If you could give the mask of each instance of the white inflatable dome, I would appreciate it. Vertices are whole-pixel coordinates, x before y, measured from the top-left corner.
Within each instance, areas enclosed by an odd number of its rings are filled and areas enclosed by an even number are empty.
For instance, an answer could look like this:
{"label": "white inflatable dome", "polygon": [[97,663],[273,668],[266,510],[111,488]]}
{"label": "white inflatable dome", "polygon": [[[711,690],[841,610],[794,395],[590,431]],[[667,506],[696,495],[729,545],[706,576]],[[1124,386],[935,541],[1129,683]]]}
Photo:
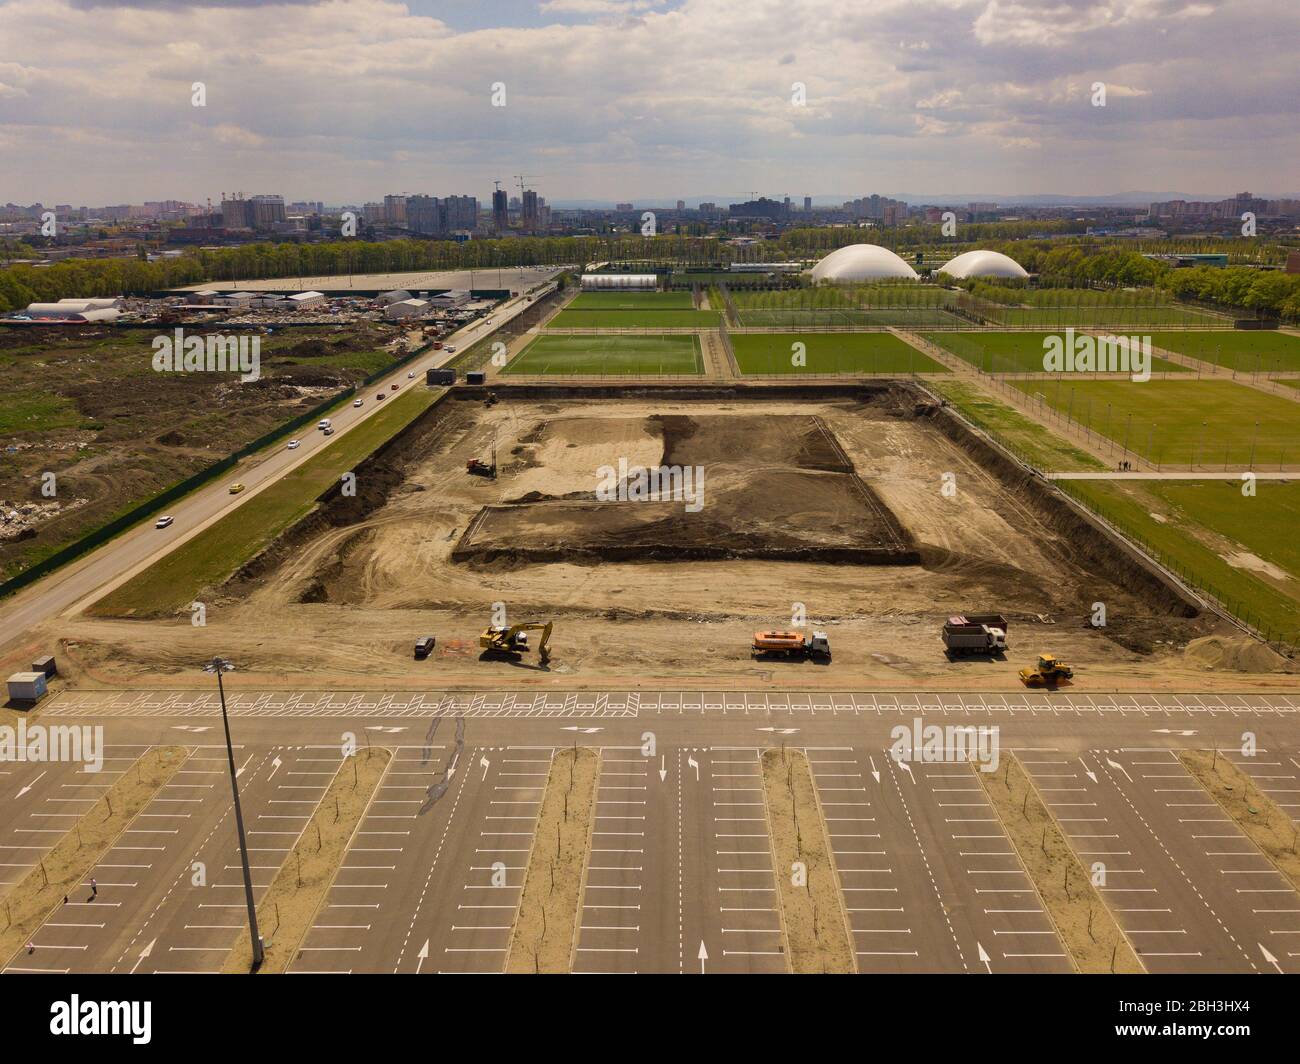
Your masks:
{"label": "white inflatable dome", "polygon": [[918,279],[918,275],[908,263],[888,249],[873,244],[856,244],[840,248],[821,259],[811,271],[814,282],[828,281],[841,283],[867,281],[879,279]]}
{"label": "white inflatable dome", "polygon": [[956,278],[985,277],[1008,278],[1028,278],[1028,274],[1016,261],[1003,254],[988,250],[973,250],[957,256],[944,265],[940,271]]}

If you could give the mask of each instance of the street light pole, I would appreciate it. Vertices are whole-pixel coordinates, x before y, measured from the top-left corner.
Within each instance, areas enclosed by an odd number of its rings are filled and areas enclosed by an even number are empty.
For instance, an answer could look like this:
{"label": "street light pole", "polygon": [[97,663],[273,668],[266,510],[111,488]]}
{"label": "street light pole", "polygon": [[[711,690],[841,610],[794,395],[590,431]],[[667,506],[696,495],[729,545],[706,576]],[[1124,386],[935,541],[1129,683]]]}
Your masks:
{"label": "street light pole", "polygon": [[234,809],[241,858],[252,950],[252,967],[255,972],[262,964],[264,957],[263,945],[258,928],[245,833],[239,796],[236,771],[222,679],[223,672],[233,670],[233,665],[227,660],[216,656],[203,670],[217,676],[231,783]]}

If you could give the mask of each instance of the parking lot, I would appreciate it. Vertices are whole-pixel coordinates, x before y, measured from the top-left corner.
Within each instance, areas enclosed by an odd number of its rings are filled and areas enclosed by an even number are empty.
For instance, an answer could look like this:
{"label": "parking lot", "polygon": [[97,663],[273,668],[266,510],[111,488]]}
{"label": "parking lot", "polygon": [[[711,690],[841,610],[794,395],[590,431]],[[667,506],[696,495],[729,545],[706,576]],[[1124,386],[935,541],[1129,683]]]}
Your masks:
{"label": "parking lot", "polygon": [[[504,966],[549,765],[555,750],[575,742],[601,749],[602,766],[572,967],[581,972],[784,972],[788,967],[759,770],[760,750],[780,742],[805,750],[812,767],[860,972],[1066,973],[1072,966],[977,777],[978,764],[895,761],[887,738],[901,710],[815,712],[735,711],[728,695],[686,710],[680,696],[642,693],[635,717],[611,694],[592,717],[578,694],[563,717],[395,715],[400,696],[370,695],[351,719],[330,711],[315,720],[278,713],[290,696],[235,718],[236,760],[257,897],[279,871],[342,762],[341,733],[393,748],[395,755],[289,968],[294,972],[499,972]],[[1099,888],[1149,972],[1300,971],[1300,896],[1181,766],[1174,747],[1217,745],[1294,819],[1300,803],[1300,744],[1285,706],[1222,707],[1191,719],[1189,709],[1102,716],[1053,707],[1012,714],[1010,696],[1001,741],[1020,758],[1085,866],[1103,873]],[[33,938],[34,951],[6,959],[11,971],[209,972],[218,970],[246,926],[241,872],[221,733],[174,700],[173,719],[118,720],[103,774],[87,774],[77,765],[4,764],[11,809],[0,835],[0,880],[19,880],[144,749],[163,740],[191,743],[192,755],[87,876],[86,889],[49,918]],[[1261,738],[1254,758],[1236,751],[1247,713]],[[988,696],[967,696],[937,711],[960,714]],[[487,709],[499,695],[449,697]],[[261,933],[273,941],[278,920],[263,913]],[[517,695],[514,704],[539,708],[547,696]]]}

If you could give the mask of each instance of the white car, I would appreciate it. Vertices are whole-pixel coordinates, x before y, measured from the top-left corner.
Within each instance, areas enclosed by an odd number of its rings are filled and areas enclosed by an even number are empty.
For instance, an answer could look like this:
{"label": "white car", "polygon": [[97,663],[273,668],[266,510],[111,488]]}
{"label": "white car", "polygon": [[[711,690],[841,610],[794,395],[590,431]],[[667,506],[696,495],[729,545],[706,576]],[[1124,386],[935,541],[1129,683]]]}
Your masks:
{"label": "white car", "polygon": [[174,516],[162,516],[156,521],[155,526],[156,529],[164,529],[170,526],[174,523]]}
{"label": "white car", "polygon": [[416,376],[414,371],[410,371],[407,375],[407,379],[412,379]]}
{"label": "white car", "polygon": [[354,401],[355,402],[351,405],[355,408],[359,408],[363,406],[363,400],[359,398]]}
{"label": "white car", "polygon": [[291,450],[296,449],[300,446],[300,440],[296,439],[291,439],[287,445],[287,449]]}

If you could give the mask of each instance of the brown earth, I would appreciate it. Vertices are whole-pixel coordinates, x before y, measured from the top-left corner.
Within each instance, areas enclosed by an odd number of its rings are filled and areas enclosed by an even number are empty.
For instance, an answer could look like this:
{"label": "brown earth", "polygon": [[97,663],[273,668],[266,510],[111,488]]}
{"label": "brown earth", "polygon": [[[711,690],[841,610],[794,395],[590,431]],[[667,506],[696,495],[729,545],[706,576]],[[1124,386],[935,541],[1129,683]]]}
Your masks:
{"label": "brown earth", "polygon": [[[1240,680],[1184,656],[1186,643],[1217,627],[1061,503],[1049,486],[996,463],[898,389],[860,389],[851,395],[806,397],[772,391],[759,398],[592,398],[584,394],[517,400],[504,385],[494,408],[463,400],[443,404],[401,445],[358,470],[356,498],[334,495],[225,587],[206,593],[207,627],[73,617],[50,625],[79,684],[171,685],[217,648],[240,662],[240,683],[294,686],[374,682],[425,687],[518,684],[575,687],[790,685],[1007,689],[1021,664],[1048,650],[1072,661],[1081,691],[1240,685]],[[784,560],[727,555],[680,562],[642,548],[610,560],[611,532],[655,524],[657,503],[592,503],[598,469],[622,458],[630,464],[704,464],[709,476],[702,513],[672,518],[708,515],[723,546],[759,532],[788,550]],[[477,636],[500,601],[512,620],[555,619],[551,666],[478,660]],[[835,654],[833,666],[751,661],[747,648],[755,628],[788,627],[796,603],[805,605],[809,625],[829,632]],[[966,611],[1004,613],[1011,620],[1007,661],[947,661],[938,635],[944,617]],[[564,516],[552,529],[537,518],[492,530],[504,550],[554,549],[554,561],[505,556],[471,565],[456,559],[456,546],[485,507]],[[799,548],[825,538],[843,545],[893,524],[917,554],[910,564],[872,565],[798,556]],[[499,469],[496,481],[466,474],[468,458],[489,459],[495,447]],[[431,661],[413,662],[410,646],[423,633],[439,638]],[[1087,625],[1095,601],[1107,603],[1108,628]],[[864,494],[822,488],[822,483],[862,484]],[[655,534],[671,546],[683,540],[660,529]]]}

